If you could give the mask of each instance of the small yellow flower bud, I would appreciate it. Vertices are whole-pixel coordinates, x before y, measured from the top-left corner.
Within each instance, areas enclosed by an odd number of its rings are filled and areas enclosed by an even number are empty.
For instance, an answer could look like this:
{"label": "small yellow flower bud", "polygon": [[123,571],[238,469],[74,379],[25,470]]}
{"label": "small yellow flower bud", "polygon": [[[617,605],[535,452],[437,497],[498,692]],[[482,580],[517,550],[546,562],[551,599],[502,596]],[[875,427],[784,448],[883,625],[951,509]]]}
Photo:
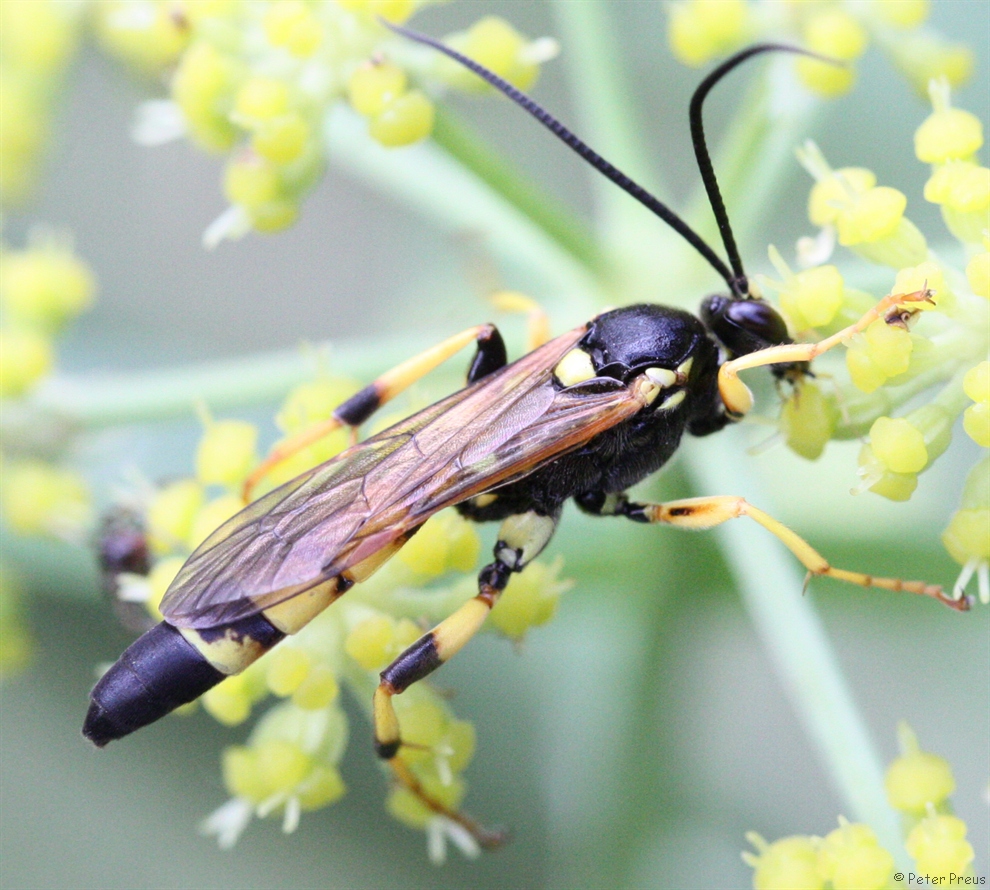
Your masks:
{"label": "small yellow flower bud", "polygon": [[193,44],[182,56],[172,81],[172,96],[181,109],[188,125],[191,138],[207,151],[229,151],[238,137],[238,131],[228,118],[226,112],[230,107],[236,87],[243,75],[240,63],[221,53],[209,43],[201,41]]}
{"label": "small yellow flower bud", "polygon": [[194,479],[185,479],[171,483],[158,490],[149,505],[147,513],[147,524],[149,543],[152,549],[160,553],[165,553],[175,549],[187,541],[195,515],[203,505],[205,497],[201,486]]}
{"label": "small yellow flower bud", "polygon": [[299,202],[294,199],[282,198],[264,202],[248,208],[252,226],[259,233],[271,233],[281,231],[295,223],[299,214]]}
{"label": "small yellow flower bud", "polygon": [[357,68],[352,75],[348,83],[348,98],[353,108],[360,114],[370,117],[381,113],[385,107],[405,92],[407,85],[407,77],[405,71],[397,65],[386,60],[371,59]]}
{"label": "small yellow flower bud", "polygon": [[840,827],[829,833],[822,841],[818,856],[818,866],[821,876],[830,881],[834,890],[886,890],[893,871],[894,861],[890,853],[881,847],[873,830],[864,824],[852,824],[840,818]]}
{"label": "small yellow flower bud", "polygon": [[670,19],[668,42],[676,58],[684,64],[697,67],[740,46],[747,38],[750,28],[750,13],[747,4],[741,0],[687,0],[669,5]]}
{"label": "small yellow flower bud", "polygon": [[314,664],[304,679],[292,694],[292,704],[304,710],[319,710],[325,708],[339,696],[339,686],[335,675],[329,667],[319,664]]}
{"label": "small yellow flower bud", "polygon": [[888,799],[892,807],[906,814],[919,816],[924,813],[929,805],[937,807],[944,803],[956,788],[949,764],[941,757],[921,750],[915,733],[906,721],[900,721],[897,728],[899,745],[901,753],[888,768],[885,778],[885,783]]}
{"label": "small yellow flower bud", "polygon": [[279,79],[265,76],[254,76],[245,82],[237,92],[234,104],[234,111],[239,115],[250,120],[263,120],[284,114],[289,108],[290,93],[287,83]]}
{"label": "small yellow flower bud", "polygon": [[266,36],[273,46],[280,46],[285,48],[293,55],[299,58],[308,58],[318,49],[323,39],[323,26],[306,5],[300,0],[278,0],[269,6],[264,15],[263,24]]}
{"label": "small yellow flower bud", "polygon": [[930,10],[929,0],[884,0],[884,2],[876,4],[871,7],[871,13],[893,26],[903,28],[914,28],[923,23],[928,17]]}
{"label": "small yellow flower bud", "polygon": [[780,428],[784,435],[788,446],[796,453],[809,460],[816,460],[822,453],[837,426],[840,415],[835,398],[827,398],[815,383],[806,380],[784,404],[780,419]]}
{"label": "small yellow flower bud", "polygon": [[3,481],[3,496],[0,500],[0,511],[12,530],[25,535],[46,535],[76,540],[86,531],[92,520],[92,506],[88,489],[82,478],[74,472],[38,460],[8,461],[4,468]]}
{"label": "small yellow flower bud", "polygon": [[299,744],[291,741],[275,738],[257,742],[254,746],[258,756],[258,767],[264,785],[268,790],[268,795],[292,792],[305,779],[311,768],[313,762]]}
{"label": "small yellow flower bud", "polygon": [[980,403],[968,407],[964,412],[963,420],[964,430],[975,443],[985,448],[990,447],[990,404]]}
{"label": "small yellow flower bud", "polygon": [[979,119],[971,113],[962,109],[948,107],[937,110],[924,121],[915,133],[915,154],[922,163],[937,164],[956,159],[970,159],[983,144],[982,124]]}
{"label": "small yellow flower bud", "polygon": [[414,0],[368,0],[367,5],[368,12],[373,16],[379,16],[395,24],[403,24],[412,14],[415,9]]}
{"label": "small yellow flower bud", "polygon": [[264,662],[266,670],[266,682],[272,693],[282,698],[291,695],[302,685],[309,673],[311,665],[311,659],[305,651],[295,646],[284,645],[275,649]]}
{"label": "small yellow flower bud", "polygon": [[965,565],[972,560],[983,561],[990,561],[990,507],[971,509],[961,509],[954,514],[948,526],[942,534],[942,542],[950,556],[960,565]]}
{"label": "small yellow flower bud", "polygon": [[395,653],[394,641],[395,635],[395,626],[392,619],[382,614],[376,614],[361,621],[350,631],[345,641],[345,652],[366,670],[380,669],[387,665]]}
{"label": "small yellow flower bud", "polygon": [[846,246],[874,242],[893,234],[903,216],[907,201],[905,195],[896,189],[884,186],[878,186],[858,195],[849,205],[838,214],[836,222],[840,244]]}
{"label": "small yellow flower bud", "polygon": [[951,294],[946,283],[942,270],[936,262],[927,261],[918,265],[901,269],[896,276],[894,284],[891,290],[891,294],[911,294],[926,288],[931,291],[930,300],[913,301],[903,305],[914,311],[929,311],[941,305]]}
{"label": "small yellow flower bud", "polygon": [[436,577],[450,570],[469,571],[475,567],[480,549],[480,542],[473,524],[452,511],[432,517],[399,552],[397,559],[415,572],[428,577]]}
{"label": "small yellow flower bud", "polygon": [[[201,700],[204,708],[215,720],[226,726],[235,726],[244,722],[250,715],[253,700],[249,690],[249,685],[243,674],[227,677],[204,694]],[[246,765],[245,760],[236,760],[235,768]],[[226,785],[233,792],[229,780]],[[230,755],[236,758],[244,755]]]}
{"label": "small yellow flower bud", "polygon": [[943,814],[934,814],[928,816],[912,829],[905,842],[906,851],[915,859],[918,872],[929,878],[941,878],[946,879],[963,874],[974,858],[973,848],[965,839],[967,828],[965,822],[957,817]]}
{"label": "small yellow flower bud", "polygon": [[224,784],[230,794],[256,804],[262,802],[268,795],[268,790],[259,767],[258,754],[248,746],[229,746],[222,753],[222,769]]}
{"label": "small yellow flower bud", "polygon": [[823,8],[811,16],[804,25],[804,33],[805,41],[809,49],[820,54],[845,61],[857,58],[865,51],[868,39],[868,35],[862,25],[851,15],[842,8],[833,6]]}
{"label": "small yellow flower bud", "polygon": [[310,126],[300,114],[293,112],[259,124],[253,131],[251,146],[258,155],[276,164],[286,164],[300,158],[313,135]]}
{"label": "small yellow flower bud", "polygon": [[968,264],[966,270],[967,279],[974,294],[990,301],[990,252],[985,251],[973,257]]}
{"label": "small yellow flower bud", "polygon": [[844,286],[841,274],[834,265],[825,265],[800,272],[785,282],[784,286],[780,293],[780,302],[782,310],[798,331],[825,326],[832,321],[842,306]]}
{"label": "small yellow flower bud", "polygon": [[434,109],[432,102],[420,90],[410,90],[385,105],[382,111],[373,117],[369,124],[369,135],[385,147],[399,147],[408,145],[426,138],[433,129]]}
{"label": "small yellow flower bud", "polygon": [[811,91],[826,98],[834,98],[849,92],[855,82],[855,71],[849,66],[840,67],[817,59],[806,57],[800,57],[795,62],[795,68],[801,82]]}
{"label": "small yellow flower bud", "polygon": [[863,480],[861,485],[876,494],[894,501],[908,501],[917,487],[917,473],[897,473],[890,470],[883,461],[876,457],[871,446],[867,444],[860,450],[857,473]]}
{"label": "small yellow flower bud", "polygon": [[27,328],[15,327],[2,327],[0,331],[0,397],[15,398],[26,394],[38,381],[49,373],[54,362],[52,343],[49,336],[39,331]]}
{"label": "small yellow flower bud", "polygon": [[558,579],[564,563],[559,558],[550,564],[535,562],[528,566],[526,572],[512,577],[502,596],[493,609],[489,620],[494,627],[513,640],[521,640],[529,629],[545,623],[551,619],[556,611],[560,595],[570,587],[570,582]]}
{"label": "small yellow flower bud", "polygon": [[179,556],[172,556],[157,561],[152,567],[147,579],[148,597],[144,605],[150,615],[158,621],[162,618],[159,608],[162,599],[186,560]]}
{"label": "small yellow flower bud", "polygon": [[754,869],[753,882],[754,890],[824,890],[825,882],[818,872],[818,852],[816,839],[805,836],[790,836],[769,844],[756,834],[750,833],[746,838],[757,847],[758,855],[747,852],[742,853],[744,861]]}
{"label": "small yellow flower bud", "polygon": [[221,496],[207,503],[198,510],[191,523],[190,530],[186,543],[190,550],[194,549],[227,520],[243,509],[243,503],[238,495],[229,494]]}
{"label": "small yellow flower bud", "polygon": [[875,456],[891,471],[897,473],[917,473],[925,467],[928,461],[928,453],[922,433],[905,418],[897,418],[881,417],[876,420],[870,430],[870,445]]}
{"label": "small yellow flower bud", "polygon": [[297,790],[301,808],[305,811],[312,811],[329,805],[342,797],[346,791],[346,786],[338,770],[334,767],[323,764],[316,764],[305,779],[301,782]]}
{"label": "small yellow flower bud", "polygon": [[88,266],[66,249],[55,246],[45,246],[21,251],[6,251],[0,266],[0,304],[11,320],[49,331],[56,330],[90,306],[95,289],[95,280]]}
{"label": "small yellow flower bud", "polygon": [[243,421],[228,419],[208,422],[197,448],[195,459],[196,475],[199,481],[205,485],[215,484],[238,488],[258,461],[256,449],[258,430],[254,425]]}
{"label": "small yellow flower bud", "polygon": [[[175,14],[170,3],[142,3],[137,9],[125,0],[109,0],[95,5],[97,32],[101,41],[108,50],[140,70],[156,74],[177,58],[188,41],[189,32],[185,22]],[[31,5],[42,6],[49,5],[35,2]]]}
{"label": "small yellow flower bud", "polygon": [[229,162],[224,173],[224,194],[231,203],[240,205],[250,210],[272,203],[280,196],[281,186],[276,168],[270,162],[252,153],[238,155]]}
{"label": "small yellow flower bud", "polygon": [[812,188],[809,199],[808,211],[810,221],[817,226],[823,226],[835,222],[843,207],[852,203],[858,195],[864,194],[876,186],[876,178],[872,171],[865,168],[843,168],[831,172],[819,179]]}

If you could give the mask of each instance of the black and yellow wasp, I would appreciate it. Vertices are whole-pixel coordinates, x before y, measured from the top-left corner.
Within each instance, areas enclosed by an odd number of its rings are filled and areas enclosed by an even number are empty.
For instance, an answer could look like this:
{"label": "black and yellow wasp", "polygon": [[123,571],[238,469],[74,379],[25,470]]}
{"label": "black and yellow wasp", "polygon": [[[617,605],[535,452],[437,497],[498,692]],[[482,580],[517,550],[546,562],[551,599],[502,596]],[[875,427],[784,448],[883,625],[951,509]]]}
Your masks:
{"label": "black and yellow wasp", "polygon": [[[95,686],[83,733],[99,747],[148,724],[248,666],[287,635],[292,634],[390,558],[434,514],[451,505],[473,521],[501,520],[493,561],[480,571],[477,595],[413,644],[382,672],[373,707],[375,748],[401,781],[429,807],[467,827],[482,842],[493,840],[475,822],[428,796],[403,761],[401,732],[391,699],[447,661],[478,631],[512,574],[521,571],[548,545],[567,499],[591,514],[704,529],[740,516],[749,516],[782,540],[811,573],[931,596],[962,609],[937,587],[837,570],[783,525],[738,497],[708,497],[663,504],[634,503],[624,491],[668,462],[686,432],[699,437],[718,431],[750,410],[752,398],[737,372],[762,365],[799,383],[808,362],[874,320],[927,297],[927,291],[885,298],[856,324],[818,344],[793,344],[778,312],[750,291],[709,160],[700,116],[705,95],[724,75],[756,53],[792,48],[762,44],[735,55],[705,78],[691,101],[690,116],[695,149],[729,259],[729,266],[675,214],[593,151],[527,97],[486,69],[431,39],[401,31],[464,64],[526,109],[594,166],[669,223],[703,255],[727,283],[729,294],[705,298],[699,316],[659,305],[633,305],[603,313],[508,365],[503,340],[492,324],[469,329],[391,371],[340,406],[326,423],[297,447],[334,428],[359,426],[385,401],[473,340],[478,348],[463,389],[262,496],[216,530],[189,558],[160,603],[164,621],[136,640]],[[275,453],[249,481],[249,489],[285,452]]]}

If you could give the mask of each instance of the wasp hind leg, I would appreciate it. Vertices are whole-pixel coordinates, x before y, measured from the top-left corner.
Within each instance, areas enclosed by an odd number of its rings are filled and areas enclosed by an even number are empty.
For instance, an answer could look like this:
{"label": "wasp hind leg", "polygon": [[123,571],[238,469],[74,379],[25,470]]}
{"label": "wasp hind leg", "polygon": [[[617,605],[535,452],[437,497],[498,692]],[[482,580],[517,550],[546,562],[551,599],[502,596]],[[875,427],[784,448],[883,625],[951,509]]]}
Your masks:
{"label": "wasp hind leg", "polygon": [[391,699],[431,673],[455,655],[479,630],[513,574],[522,570],[548,544],[556,525],[558,515],[548,516],[531,511],[507,518],[502,524],[494,551],[495,560],[480,572],[478,593],[402,653],[381,674],[373,705],[374,741],[376,751],[381,758],[388,761],[396,780],[420,800],[429,810],[456,823],[468,831],[482,847],[496,846],[505,839],[501,833],[489,831],[464,814],[453,810],[431,795],[401,756],[402,741],[399,721]]}
{"label": "wasp hind leg", "polygon": [[597,515],[624,516],[634,521],[649,523],[662,523],[686,529],[699,530],[712,528],[730,519],[749,517],[776,536],[808,570],[808,574],[829,577],[861,586],[908,592],[933,598],[959,611],[966,611],[970,605],[966,599],[956,600],[946,595],[940,586],[923,582],[881,577],[835,568],[803,539],[782,523],[737,496],[712,496],[674,501],[664,504],[641,503],[633,502],[624,494],[609,494],[594,492],[576,497],[578,505],[587,512]]}
{"label": "wasp hind leg", "polygon": [[274,467],[320,439],[345,426],[350,428],[356,443],[357,429],[382,406],[474,340],[478,346],[468,373],[468,382],[472,383],[505,365],[507,358],[504,342],[497,328],[489,323],[466,329],[391,369],[337,407],[328,419],[311,427],[274,448],[245,481],[242,493],[244,503],[249,503],[256,486]]}

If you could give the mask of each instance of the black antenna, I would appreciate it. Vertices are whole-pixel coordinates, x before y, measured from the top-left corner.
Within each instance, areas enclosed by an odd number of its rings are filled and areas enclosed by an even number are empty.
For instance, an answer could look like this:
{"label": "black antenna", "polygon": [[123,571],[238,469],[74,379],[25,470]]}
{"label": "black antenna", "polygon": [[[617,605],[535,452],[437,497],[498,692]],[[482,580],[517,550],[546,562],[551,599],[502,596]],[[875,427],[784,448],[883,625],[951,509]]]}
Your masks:
{"label": "black antenna", "polygon": [[691,103],[692,138],[699,167],[731,263],[732,270],[691,227],[657,198],[601,156],[525,93],[479,63],[431,37],[379,18],[380,23],[394,32],[435,49],[469,69],[529,113],[587,162],[660,218],[692,245],[724,280],[733,294],[739,298],[748,298],[748,281],[740,260],[706,146],[701,119],[701,107],[708,92],[727,73],[751,56],[761,52],[780,50],[815,55],[793,47],[769,44],[755,46],[733,56],[706,78],[696,91]]}
{"label": "black antenna", "polygon": [[730,285],[737,294],[744,295],[748,294],[748,282],[731,228],[727,211],[717,181],[706,143],[702,118],[702,106],[709,92],[727,74],[751,57],[766,52],[788,52],[809,56],[831,64],[842,65],[837,61],[790,45],[768,43],[754,45],[735,54],[712,71],[695,90],[690,103],[689,114],[692,142],[700,174],[727,253],[737,287]]}

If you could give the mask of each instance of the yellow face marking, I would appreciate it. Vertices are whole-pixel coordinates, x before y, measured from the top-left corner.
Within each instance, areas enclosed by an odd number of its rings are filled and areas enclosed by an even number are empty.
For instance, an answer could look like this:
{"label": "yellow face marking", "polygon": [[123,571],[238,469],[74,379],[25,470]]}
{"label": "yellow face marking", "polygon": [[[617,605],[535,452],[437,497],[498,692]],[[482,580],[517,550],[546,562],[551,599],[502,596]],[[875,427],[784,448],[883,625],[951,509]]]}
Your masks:
{"label": "yellow face marking", "polygon": [[483,508],[488,506],[498,500],[498,494],[487,493],[476,496],[472,500],[472,504],[478,508]]}
{"label": "yellow face marking", "polygon": [[553,372],[557,379],[566,387],[572,386],[584,381],[595,377],[596,373],[590,357],[585,351],[579,348],[573,348],[556,365]]}
{"label": "yellow face marking", "polygon": [[676,373],[685,380],[689,377],[691,369],[693,365],[694,357],[690,357],[676,369]]}
{"label": "yellow face marking", "polygon": [[648,378],[662,388],[667,388],[674,385],[678,381],[677,372],[664,368],[649,368],[644,372]]}
{"label": "yellow face marking", "polygon": [[337,591],[338,585],[337,578],[332,578],[325,582],[263,611],[264,617],[279,630],[286,634],[294,634],[332,603],[339,595]]}
{"label": "yellow face marking", "polygon": [[255,661],[267,651],[267,647],[247,635],[237,635],[229,628],[224,636],[209,642],[203,638],[198,630],[190,628],[177,628],[183,637],[217,670],[227,675],[239,673]]}
{"label": "yellow face marking", "polygon": [[660,404],[658,410],[670,410],[676,407],[682,403],[686,396],[686,392],[682,390],[673,395],[668,399]]}

